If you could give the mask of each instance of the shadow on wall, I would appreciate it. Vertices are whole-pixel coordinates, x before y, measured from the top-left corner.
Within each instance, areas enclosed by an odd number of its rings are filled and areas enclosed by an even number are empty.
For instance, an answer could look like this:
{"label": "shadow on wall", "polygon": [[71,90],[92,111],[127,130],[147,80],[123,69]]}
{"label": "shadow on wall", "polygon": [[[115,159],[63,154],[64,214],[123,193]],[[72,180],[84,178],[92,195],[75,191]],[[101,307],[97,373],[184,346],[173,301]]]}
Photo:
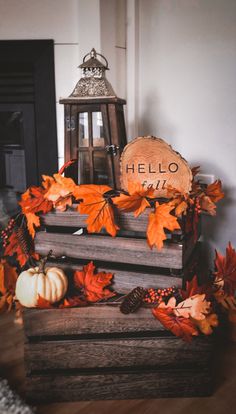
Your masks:
{"label": "shadow on wall", "polygon": [[[146,96],[145,101],[145,108],[142,115],[139,119],[138,131],[140,136],[144,136],[151,135],[165,139],[175,150],[176,144],[174,138],[176,134],[176,130],[169,120],[166,119],[163,113],[163,111],[160,105],[160,102],[155,91],[150,95]],[[159,131],[161,129],[162,125],[165,126],[165,136],[162,136]],[[157,126],[160,122],[158,114],[162,114],[160,115],[161,123],[160,128]]]}
{"label": "shadow on wall", "polygon": [[[224,199],[217,203],[216,216],[212,217],[208,215],[203,215],[202,220],[202,226],[203,256],[212,268],[212,261],[215,255],[215,248],[223,253],[229,241],[236,247],[236,233],[235,229],[236,217],[236,209],[234,208],[236,197],[236,193],[235,188],[227,187],[227,178],[224,169],[220,167],[212,162],[212,153],[209,148],[209,160],[195,159],[194,152],[187,160],[191,167],[200,165],[202,174],[213,174],[216,179],[221,179],[225,195]],[[139,120],[139,135],[153,135],[165,139],[174,149],[178,151],[178,144],[179,138],[176,138],[177,132],[176,128],[163,115],[163,111],[155,93],[154,93],[145,98],[146,105],[142,115]],[[164,129],[165,135],[158,132]],[[158,118],[158,114],[161,114],[159,122]],[[154,116],[154,107],[156,116]],[[182,142],[181,147],[184,147]]]}

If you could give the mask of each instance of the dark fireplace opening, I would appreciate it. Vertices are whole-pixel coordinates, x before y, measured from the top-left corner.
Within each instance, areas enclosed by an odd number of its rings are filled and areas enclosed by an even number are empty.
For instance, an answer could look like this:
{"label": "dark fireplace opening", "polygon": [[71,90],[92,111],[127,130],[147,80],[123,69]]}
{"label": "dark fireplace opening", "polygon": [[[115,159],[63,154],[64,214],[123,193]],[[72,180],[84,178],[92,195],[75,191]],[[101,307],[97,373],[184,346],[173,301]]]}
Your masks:
{"label": "dark fireplace opening", "polygon": [[42,174],[51,175],[57,171],[58,165],[56,117],[55,81],[54,68],[54,40],[20,40],[18,41],[0,41],[0,215],[0,220],[8,215],[8,210],[13,211],[20,193],[24,192],[28,186],[40,184]]}

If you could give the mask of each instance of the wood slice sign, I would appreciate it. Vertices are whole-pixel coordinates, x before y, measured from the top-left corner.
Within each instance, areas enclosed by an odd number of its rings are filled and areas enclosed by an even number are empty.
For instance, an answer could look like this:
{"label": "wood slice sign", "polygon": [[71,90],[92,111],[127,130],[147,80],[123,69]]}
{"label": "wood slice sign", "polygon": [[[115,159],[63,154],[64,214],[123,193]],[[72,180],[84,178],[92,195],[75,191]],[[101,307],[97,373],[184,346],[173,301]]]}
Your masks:
{"label": "wood slice sign", "polygon": [[167,187],[170,186],[179,190],[182,192],[187,193],[191,190],[192,174],[191,170],[187,162],[182,158],[180,154],[174,151],[171,146],[162,139],[151,136],[144,137],[139,137],[130,142],[124,149],[121,158],[121,186],[123,190],[127,190],[129,181],[141,182],[144,187],[147,188],[154,187],[156,197],[167,197]]}

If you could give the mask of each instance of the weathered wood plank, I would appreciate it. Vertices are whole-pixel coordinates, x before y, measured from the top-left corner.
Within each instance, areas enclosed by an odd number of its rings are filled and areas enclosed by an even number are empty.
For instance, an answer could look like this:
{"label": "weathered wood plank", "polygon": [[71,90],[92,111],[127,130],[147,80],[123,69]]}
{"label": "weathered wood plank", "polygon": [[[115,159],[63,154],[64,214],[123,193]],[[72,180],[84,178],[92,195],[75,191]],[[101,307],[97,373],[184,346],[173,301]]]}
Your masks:
{"label": "weathered wood plank", "polygon": [[[51,226],[74,227],[83,228],[87,227],[86,223],[87,215],[80,214],[76,209],[76,205],[73,205],[72,209],[67,209],[65,212],[55,211],[50,212],[45,215],[41,215],[41,221],[43,225],[47,226]],[[126,213],[120,212],[115,214],[115,218],[117,223],[121,229],[128,231],[141,232],[145,233],[147,228],[148,218],[150,211],[147,210],[138,217],[134,217],[134,213]],[[182,234],[182,230],[177,230],[173,233],[178,234]]]}
{"label": "weathered wood plank", "polygon": [[176,269],[181,269],[192,251],[188,251],[188,256],[184,255],[184,247],[182,243],[165,243],[161,250],[157,250],[156,248],[150,249],[145,239],[138,239],[122,237],[113,238],[108,236],[88,235],[84,235],[80,236],[76,235],[55,233],[49,233],[41,231],[37,233],[35,240],[35,251],[43,255],[47,254],[52,248],[54,254],[58,256],[63,255],[77,259],[98,260],[103,261],[125,263]]}
{"label": "weathered wood plank", "polygon": [[[164,288],[174,286],[181,288],[184,276],[181,272],[179,275],[165,274],[161,274],[161,269],[159,269],[154,273],[152,268],[152,273],[146,273],[149,271],[149,267],[146,272],[139,270],[141,271],[135,271],[137,267],[135,267],[135,270],[125,270],[121,269],[117,266],[111,267],[108,263],[106,267],[98,265],[96,268],[98,272],[108,272],[113,274],[113,280],[111,285],[112,289],[119,293],[127,293],[134,288],[138,286],[141,286],[145,288],[149,288],[153,287]],[[46,264],[49,266],[57,266],[63,269],[68,276],[72,276],[73,271],[81,269],[85,261],[83,263],[79,262],[77,264],[70,262],[54,261],[50,261]],[[86,260],[86,265],[88,262]]]}
{"label": "weathered wood plank", "polygon": [[176,397],[188,397],[207,396],[211,394],[212,390],[212,379],[208,369],[203,369],[199,370],[173,370],[150,372],[149,371],[117,373],[90,375],[67,375],[63,376],[47,375],[34,375],[27,377],[26,383],[27,387],[27,398],[34,402],[38,401],[42,402],[57,401],[100,400],[109,399],[155,398]]}
{"label": "weathered wood plank", "polygon": [[163,327],[153,316],[150,309],[144,308],[139,309],[135,314],[123,315],[120,311],[118,307],[105,305],[99,306],[91,306],[78,308],[60,309],[24,309],[23,315],[25,332],[27,337],[38,336],[71,335],[111,333],[132,333],[146,331],[156,332],[159,331],[165,331]]}
{"label": "weathered wood plank", "polygon": [[203,337],[194,338],[192,343],[186,343],[175,337],[155,337],[151,338],[147,338],[84,340],[44,341],[29,343],[25,344],[25,361],[27,372],[54,370],[52,369],[86,369],[108,367],[128,367],[141,366],[161,368],[162,367],[181,368],[184,366],[186,368],[196,366],[203,367],[208,365],[211,357],[212,343],[211,339]]}

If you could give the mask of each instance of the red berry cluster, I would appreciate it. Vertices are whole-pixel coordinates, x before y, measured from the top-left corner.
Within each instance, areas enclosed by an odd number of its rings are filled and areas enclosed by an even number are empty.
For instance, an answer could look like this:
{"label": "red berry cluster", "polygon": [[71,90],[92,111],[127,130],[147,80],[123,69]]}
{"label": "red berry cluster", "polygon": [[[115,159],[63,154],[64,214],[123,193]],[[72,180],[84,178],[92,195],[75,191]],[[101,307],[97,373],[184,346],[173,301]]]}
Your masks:
{"label": "red berry cluster", "polygon": [[15,226],[15,221],[12,217],[8,223],[7,227],[3,230],[1,232],[1,237],[3,241],[3,248],[5,248],[7,246],[8,240],[9,237],[12,232],[12,231]]}
{"label": "red berry cluster", "polygon": [[160,289],[155,289],[153,288],[147,289],[147,292],[143,300],[144,300],[145,303],[151,304],[156,303],[154,304],[159,303],[162,301],[168,301],[170,297],[174,296],[174,294],[178,292],[178,289],[174,286],[172,287],[171,287]]}
{"label": "red berry cluster", "polygon": [[201,212],[201,207],[200,203],[199,198],[196,198],[195,202],[195,206],[194,207],[195,213],[200,214]]}

